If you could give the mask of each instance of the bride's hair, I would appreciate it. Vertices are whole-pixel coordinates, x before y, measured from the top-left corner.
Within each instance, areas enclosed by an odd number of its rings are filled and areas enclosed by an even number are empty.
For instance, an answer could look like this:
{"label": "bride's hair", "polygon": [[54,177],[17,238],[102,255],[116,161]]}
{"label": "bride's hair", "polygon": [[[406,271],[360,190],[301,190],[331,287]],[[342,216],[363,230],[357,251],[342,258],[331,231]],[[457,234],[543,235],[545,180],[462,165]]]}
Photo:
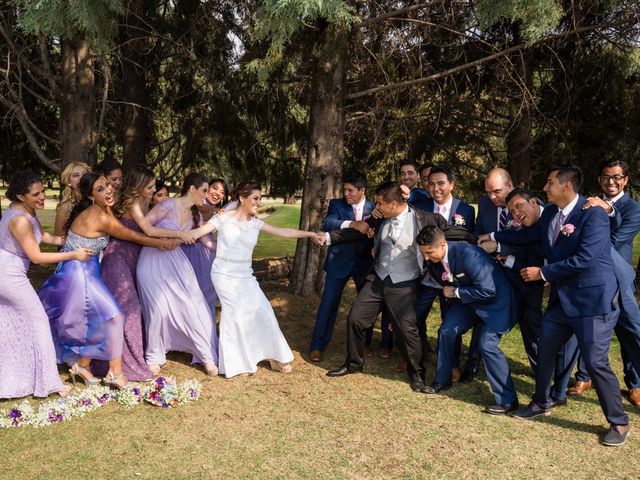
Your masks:
{"label": "bride's hair", "polygon": [[[207,178],[202,175],[195,172],[191,173],[185,177],[183,185],[179,196],[184,196],[188,193],[191,186],[197,189],[207,182]],[[197,206],[193,205],[191,208],[191,212],[193,217],[193,228],[198,228],[200,224],[201,215],[199,210]]]}
{"label": "bride's hair", "polygon": [[250,181],[244,181],[237,185],[232,195],[232,199],[239,201],[240,197],[246,197],[250,195],[252,191],[256,190],[261,191],[262,189],[258,183]]}

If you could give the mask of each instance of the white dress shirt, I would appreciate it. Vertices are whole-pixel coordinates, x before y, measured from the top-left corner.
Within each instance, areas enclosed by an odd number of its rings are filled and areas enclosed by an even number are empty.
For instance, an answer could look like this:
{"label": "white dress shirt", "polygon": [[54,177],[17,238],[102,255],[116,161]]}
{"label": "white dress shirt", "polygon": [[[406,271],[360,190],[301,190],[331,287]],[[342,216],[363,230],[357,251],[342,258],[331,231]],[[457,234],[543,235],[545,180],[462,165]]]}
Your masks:
{"label": "white dress shirt", "polygon": [[[454,196],[450,195],[448,200],[443,204],[438,204],[434,199],[434,213],[440,213],[448,223],[451,216],[453,197]],[[441,211],[442,207],[444,207],[444,211]]]}
{"label": "white dress shirt", "polygon": [[[359,203],[351,205],[354,212],[355,221],[361,221],[363,217],[364,207],[367,198],[363,196],[363,199]],[[342,229],[349,228],[352,221],[351,220],[343,221],[340,227]]]}

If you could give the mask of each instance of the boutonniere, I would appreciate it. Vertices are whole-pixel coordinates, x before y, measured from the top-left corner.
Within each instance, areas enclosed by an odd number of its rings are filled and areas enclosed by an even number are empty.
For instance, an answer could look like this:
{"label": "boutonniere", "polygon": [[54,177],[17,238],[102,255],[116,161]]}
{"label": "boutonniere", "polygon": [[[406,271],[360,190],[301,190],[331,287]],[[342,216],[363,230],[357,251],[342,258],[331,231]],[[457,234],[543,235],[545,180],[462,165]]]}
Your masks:
{"label": "boutonniere", "polygon": [[566,236],[570,236],[575,230],[575,226],[572,224],[563,224],[561,228],[561,233]]}
{"label": "boutonniere", "polygon": [[441,278],[443,282],[447,282],[452,283],[454,280],[454,278],[452,274],[448,272],[444,271],[446,272],[443,272]]}
{"label": "boutonniere", "polygon": [[515,230],[519,230],[522,226],[522,225],[517,219],[513,219],[508,221],[507,226],[506,224],[507,229]]}
{"label": "boutonniere", "polygon": [[453,215],[454,225],[457,226],[462,226],[466,225],[466,222],[463,216],[459,214],[455,214]]}
{"label": "boutonniere", "polygon": [[371,215],[365,215],[367,216],[363,216],[362,221],[366,222],[370,217],[371,219]]}

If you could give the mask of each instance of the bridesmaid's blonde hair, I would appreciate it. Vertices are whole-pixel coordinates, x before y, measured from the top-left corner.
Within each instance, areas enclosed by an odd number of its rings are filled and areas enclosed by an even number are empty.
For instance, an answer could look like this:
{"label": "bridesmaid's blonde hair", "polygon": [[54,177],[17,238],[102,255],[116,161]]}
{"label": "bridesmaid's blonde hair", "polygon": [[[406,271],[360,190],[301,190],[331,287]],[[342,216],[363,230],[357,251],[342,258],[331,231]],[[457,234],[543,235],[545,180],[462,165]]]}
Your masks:
{"label": "bridesmaid's blonde hair", "polygon": [[80,196],[76,194],[73,188],[69,186],[73,170],[78,167],[84,168],[87,172],[91,172],[91,167],[87,164],[83,162],[71,162],[61,171],[61,183],[65,185],[65,187],[62,193],[60,201],[56,209],[60,208],[63,204],[70,203],[72,207],[80,200]]}

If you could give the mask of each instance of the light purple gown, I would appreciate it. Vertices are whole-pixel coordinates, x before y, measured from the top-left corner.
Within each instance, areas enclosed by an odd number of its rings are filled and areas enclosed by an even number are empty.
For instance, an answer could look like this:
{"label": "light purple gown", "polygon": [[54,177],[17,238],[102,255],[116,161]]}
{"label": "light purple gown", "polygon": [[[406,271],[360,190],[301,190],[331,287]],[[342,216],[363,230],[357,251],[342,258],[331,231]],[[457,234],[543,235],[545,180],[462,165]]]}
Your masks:
{"label": "light purple gown", "polygon": [[[217,339],[214,317],[199,285],[195,271],[182,248],[165,251],[150,247],[143,247],[138,260],[137,271],[137,284],[146,330],[146,344],[145,355],[147,363],[161,365],[166,362],[166,351],[177,351],[189,353],[193,356],[193,363],[213,362],[218,364]],[[180,225],[175,199],[169,199],[157,205],[147,214],[147,218],[153,226],[174,230],[189,230],[192,226],[191,222],[187,225]]]}
{"label": "light purple gown", "polygon": [[27,278],[27,273],[30,262],[26,255],[8,229],[9,221],[17,215],[25,215],[31,223],[36,241],[41,242],[41,232],[38,220],[22,210],[14,209],[10,207],[6,209],[0,222],[0,264],[2,268],[2,284],[0,288],[0,398],[15,398],[30,395],[45,397],[54,392],[61,391],[64,387],[57,370],[54,345],[47,315],[34,289]]}

